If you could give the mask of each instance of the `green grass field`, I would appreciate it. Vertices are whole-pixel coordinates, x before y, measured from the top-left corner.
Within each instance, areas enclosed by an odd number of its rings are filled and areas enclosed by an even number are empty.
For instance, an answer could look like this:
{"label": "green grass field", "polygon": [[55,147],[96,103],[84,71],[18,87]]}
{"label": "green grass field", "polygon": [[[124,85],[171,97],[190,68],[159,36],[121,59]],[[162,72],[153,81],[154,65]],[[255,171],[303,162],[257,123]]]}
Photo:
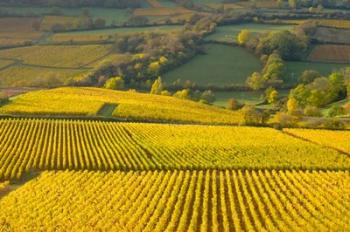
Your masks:
{"label": "green grass field", "polygon": [[291,30],[295,26],[291,25],[283,25],[265,24],[249,23],[245,23],[247,24],[226,25],[217,27],[216,32],[213,34],[206,37],[205,40],[209,41],[228,42],[232,42],[230,43],[236,42],[236,39],[239,33],[242,29],[248,29],[250,32],[255,33],[260,33],[274,31]]}
{"label": "green grass field", "polygon": [[346,64],[325,63],[317,62],[286,62],[286,67],[287,79],[290,80],[286,83],[288,84],[295,84],[298,80],[303,71],[309,69],[315,70],[322,74],[323,75],[328,75],[333,71],[350,66]]}
{"label": "green grass field", "polygon": [[[216,100],[213,104],[217,106],[226,107],[229,99],[233,98],[237,100],[239,102],[243,104],[255,105],[263,102],[263,99],[264,91],[217,91],[219,92],[215,92],[215,96]],[[279,90],[278,92],[280,97],[287,96],[289,92],[288,90]]]}
{"label": "green grass field", "polygon": [[191,80],[200,86],[207,86],[212,85],[221,87],[235,85],[244,85],[247,77],[253,72],[261,70],[261,65],[259,60],[254,55],[239,47],[234,47],[222,45],[209,44],[211,45],[207,45],[207,55],[199,55],[189,62],[174,70],[164,75],[165,82],[169,84],[179,79],[183,82],[187,80]]}

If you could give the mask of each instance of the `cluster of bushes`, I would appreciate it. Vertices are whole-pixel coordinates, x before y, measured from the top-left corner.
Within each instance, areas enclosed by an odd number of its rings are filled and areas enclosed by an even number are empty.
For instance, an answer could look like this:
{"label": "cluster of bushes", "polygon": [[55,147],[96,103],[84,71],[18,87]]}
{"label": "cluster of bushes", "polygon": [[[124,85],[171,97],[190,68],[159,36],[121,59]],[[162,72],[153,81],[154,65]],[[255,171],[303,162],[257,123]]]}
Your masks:
{"label": "cluster of bushes", "polygon": [[215,97],[214,93],[210,90],[206,90],[202,92],[198,90],[193,91],[195,90],[185,89],[179,90],[173,93],[167,90],[165,85],[162,81],[161,77],[158,77],[158,79],[154,81],[154,82],[151,87],[150,94],[155,94],[167,96],[173,96],[181,99],[185,99],[197,101],[207,104],[212,103],[216,100]]}

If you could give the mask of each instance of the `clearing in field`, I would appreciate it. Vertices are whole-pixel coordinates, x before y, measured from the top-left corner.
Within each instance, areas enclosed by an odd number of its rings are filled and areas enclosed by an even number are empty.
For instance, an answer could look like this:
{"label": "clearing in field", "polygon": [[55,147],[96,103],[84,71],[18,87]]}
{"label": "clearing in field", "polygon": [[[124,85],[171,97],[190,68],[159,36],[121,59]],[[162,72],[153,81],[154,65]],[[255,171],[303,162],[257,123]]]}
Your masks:
{"label": "clearing in field", "polygon": [[56,89],[32,92],[19,96],[9,104],[0,108],[0,112],[4,114],[21,114],[44,115],[77,115],[96,116],[105,103],[109,103],[118,105],[112,116],[119,118],[126,118],[142,120],[154,120],[177,121],[191,122],[216,123],[223,123],[234,124],[238,123],[240,118],[238,113],[221,109],[211,106],[173,97],[146,94],[128,91],[117,91],[94,88],[60,88]]}
{"label": "clearing in field", "polygon": [[[85,121],[33,119],[1,119],[0,124],[0,137],[3,144],[0,148],[0,179],[6,180],[20,177],[31,170],[65,169],[74,170],[175,170],[220,169],[264,169],[341,170],[350,168],[350,157],[330,148],[325,148],[290,136],[270,128],[210,126],[128,123],[120,123],[93,121]],[[266,137],[270,139],[273,143],[267,143]]]}
{"label": "clearing in field", "polygon": [[318,45],[313,49],[309,55],[308,59],[311,61],[322,62],[346,63],[350,63],[350,46],[342,45]]}
{"label": "clearing in field", "polygon": [[180,79],[182,85],[187,79],[195,83],[199,86],[214,86],[223,87],[239,85],[244,87],[247,76],[248,77],[252,72],[261,70],[261,63],[254,55],[248,52],[244,48],[238,47],[233,47],[225,45],[211,44],[206,46],[207,50],[206,54],[197,56],[185,64],[174,70],[169,72],[164,75],[164,81],[170,84]]}
{"label": "clearing in field", "polygon": [[[264,101],[264,97],[265,93],[262,89],[261,91],[257,90],[259,91],[219,91],[215,92],[215,95],[216,101],[212,104],[223,107],[227,107],[228,101],[228,100],[232,98],[236,100],[241,103],[251,105],[258,105],[263,103]],[[289,90],[279,90],[279,97],[288,96]]]}
{"label": "clearing in field", "polygon": [[3,50],[0,51],[0,58],[3,58],[19,60],[23,64],[40,67],[67,68],[79,68],[88,67],[92,63],[96,62],[110,53],[112,46],[110,45],[87,45],[77,46],[64,45],[60,46],[35,46],[19,48]]}
{"label": "clearing in field", "polygon": [[217,27],[215,33],[210,35],[205,38],[205,40],[210,41],[212,41],[234,43],[236,42],[237,37],[241,30],[246,29],[255,34],[257,33],[261,33],[275,31],[292,30],[294,26],[292,25],[286,25],[268,24],[246,23],[243,24],[229,25]]}
{"label": "clearing in field", "polygon": [[0,216],[0,229],[11,230],[11,228],[34,231],[40,230],[85,231],[143,231],[147,232],[162,231],[207,231],[211,229],[218,231],[285,231],[286,229],[294,231],[326,231],[330,229],[338,231],[346,231],[350,226],[349,218],[350,198],[350,172],[328,172],[274,171],[228,171],[206,171],[187,171],[117,172],[71,172],[67,171],[45,172],[37,179],[30,182],[1,199],[0,206],[3,212]]}

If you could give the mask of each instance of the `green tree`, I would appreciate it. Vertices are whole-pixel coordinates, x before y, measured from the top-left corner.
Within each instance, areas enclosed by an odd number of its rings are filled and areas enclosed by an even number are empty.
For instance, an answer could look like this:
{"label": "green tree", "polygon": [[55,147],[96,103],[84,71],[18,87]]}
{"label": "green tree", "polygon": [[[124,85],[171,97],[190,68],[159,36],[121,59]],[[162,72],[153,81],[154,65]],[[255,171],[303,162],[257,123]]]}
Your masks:
{"label": "green tree", "polygon": [[188,89],[182,89],[184,90],[180,90],[176,92],[173,96],[181,99],[190,99],[190,90]]}
{"label": "green tree", "polygon": [[246,83],[250,88],[254,90],[258,90],[264,87],[265,83],[264,79],[262,78],[260,73],[259,72],[255,72],[250,76],[249,76],[246,82]]}
{"label": "green tree", "polygon": [[246,105],[240,110],[241,116],[241,124],[246,125],[259,125],[263,123],[264,122],[264,118],[263,114],[254,107],[255,106],[250,105]]}
{"label": "green tree", "polygon": [[157,80],[156,79],[152,85],[150,93],[153,94],[159,94],[157,95],[161,94],[164,89],[164,87],[161,77],[158,77]]}
{"label": "green tree", "polygon": [[293,98],[289,98],[287,102],[287,109],[289,114],[293,114],[297,111],[298,107],[298,103],[296,99],[292,97]]}
{"label": "green tree", "polygon": [[317,78],[321,77],[320,73],[314,70],[305,70],[301,75],[299,79],[301,83],[307,84],[311,83]]}
{"label": "green tree", "polygon": [[315,106],[306,106],[304,110],[304,114],[307,116],[315,117],[319,117],[322,116],[322,115],[319,108]]}
{"label": "green tree", "polygon": [[236,99],[232,98],[231,97],[228,101],[227,105],[227,109],[232,110],[236,110],[240,108],[240,104],[239,103]]}
{"label": "green tree", "polygon": [[122,77],[115,77],[108,79],[105,83],[104,87],[108,89],[119,90],[124,88],[125,86],[125,82]]}
{"label": "green tree", "polygon": [[211,90],[207,90],[202,93],[200,98],[208,103],[211,103],[215,101],[216,99],[215,100],[215,95]]}
{"label": "green tree", "polygon": [[336,116],[345,114],[345,109],[343,107],[334,105],[329,109],[327,116],[330,117],[334,117]]}
{"label": "green tree", "polygon": [[266,89],[265,93],[265,97],[266,101],[270,104],[274,104],[277,103],[279,94],[277,90],[271,87],[267,88],[269,89]]}

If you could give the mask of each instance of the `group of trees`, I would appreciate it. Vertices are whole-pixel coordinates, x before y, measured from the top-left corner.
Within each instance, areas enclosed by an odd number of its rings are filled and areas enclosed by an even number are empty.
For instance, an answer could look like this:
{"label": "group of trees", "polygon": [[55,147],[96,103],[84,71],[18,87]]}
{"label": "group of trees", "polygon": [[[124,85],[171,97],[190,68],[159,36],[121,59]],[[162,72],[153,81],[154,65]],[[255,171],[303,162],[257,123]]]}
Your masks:
{"label": "group of trees", "polygon": [[346,95],[346,87],[343,75],[335,72],[331,74],[328,78],[324,77],[317,77],[311,82],[307,84],[299,84],[295,89],[291,90],[289,98],[294,98],[297,102],[299,106],[305,108],[306,106],[310,106],[321,107],[326,105],[334,101],[339,99],[343,99]]}
{"label": "group of trees", "polygon": [[257,90],[271,86],[279,86],[283,83],[284,63],[278,53],[272,53],[270,56],[264,55],[261,57],[264,64],[264,69],[260,72],[255,72],[250,76],[248,77],[246,82],[248,86],[254,90]]}
{"label": "group of trees", "polygon": [[168,96],[173,96],[178,98],[192,100],[201,102],[206,104],[211,103],[212,103],[216,100],[215,97],[214,93],[210,90],[206,90],[202,92],[198,90],[192,91],[194,90],[186,89],[179,90],[173,93],[173,94],[167,90],[165,85],[162,80],[159,76],[154,82],[151,87],[150,93],[153,94]]}

